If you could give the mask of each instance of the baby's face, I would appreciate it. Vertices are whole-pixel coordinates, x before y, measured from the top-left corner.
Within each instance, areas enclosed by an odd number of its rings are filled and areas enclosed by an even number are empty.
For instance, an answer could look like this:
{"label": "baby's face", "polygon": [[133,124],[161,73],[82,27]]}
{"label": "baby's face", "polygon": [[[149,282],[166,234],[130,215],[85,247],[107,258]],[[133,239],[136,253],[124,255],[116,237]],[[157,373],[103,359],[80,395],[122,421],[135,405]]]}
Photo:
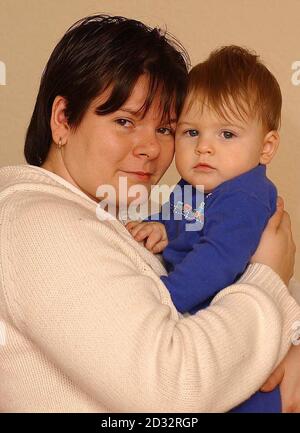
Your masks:
{"label": "baby's face", "polygon": [[230,121],[226,121],[209,108],[204,106],[202,112],[197,103],[193,103],[189,110],[187,102],[177,124],[175,144],[175,156],[176,166],[182,178],[193,185],[203,185],[205,192],[209,192],[225,181],[235,177],[255,167],[259,164],[266,131],[258,120],[252,119],[242,120],[232,115]]}

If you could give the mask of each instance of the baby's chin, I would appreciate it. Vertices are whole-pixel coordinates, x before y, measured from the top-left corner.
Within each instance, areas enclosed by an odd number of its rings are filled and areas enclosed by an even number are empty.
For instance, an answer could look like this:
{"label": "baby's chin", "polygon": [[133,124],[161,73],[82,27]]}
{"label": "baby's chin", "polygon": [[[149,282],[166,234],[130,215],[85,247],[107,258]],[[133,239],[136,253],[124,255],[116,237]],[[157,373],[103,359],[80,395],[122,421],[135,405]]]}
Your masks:
{"label": "baby's chin", "polygon": [[187,177],[182,176],[187,182],[197,189],[201,191],[204,191],[204,193],[209,193],[211,192],[226,180],[214,179],[207,179],[209,175],[204,175],[206,176],[185,176]]}

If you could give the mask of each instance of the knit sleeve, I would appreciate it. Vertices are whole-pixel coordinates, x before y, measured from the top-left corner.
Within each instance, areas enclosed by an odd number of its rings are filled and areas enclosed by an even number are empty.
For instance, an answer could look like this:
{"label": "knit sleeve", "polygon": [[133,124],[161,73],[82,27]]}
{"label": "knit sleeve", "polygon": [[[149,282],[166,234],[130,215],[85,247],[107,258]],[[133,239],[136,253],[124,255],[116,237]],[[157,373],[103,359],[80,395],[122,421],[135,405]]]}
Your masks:
{"label": "knit sleeve", "polygon": [[15,327],[30,340],[37,350],[84,392],[112,412],[195,412],[226,411],[248,398],[264,381],[288,349],[292,321],[300,319],[299,309],[278,277],[267,267],[253,264],[242,282],[231,286],[220,292],[210,307],[192,316],[185,317],[171,313],[170,306],[162,302],[160,294],[161,287],[167,293],[160,280],[145,262],[141,266],[136,258],[136,251],[119,235],[111,222],[99,221],[90,210],[68,200],[36,193],[26,193],[18,201],[18,207],[8,202],[2,228],[1,249],[4,272],[3,284],[7,302],[7,308]]}

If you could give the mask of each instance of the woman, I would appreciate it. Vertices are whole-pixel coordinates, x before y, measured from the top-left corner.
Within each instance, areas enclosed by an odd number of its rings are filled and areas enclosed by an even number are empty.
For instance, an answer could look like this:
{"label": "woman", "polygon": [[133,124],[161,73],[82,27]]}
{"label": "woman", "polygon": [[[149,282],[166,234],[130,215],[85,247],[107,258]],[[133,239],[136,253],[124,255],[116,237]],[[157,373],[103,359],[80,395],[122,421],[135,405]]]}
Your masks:
{"label": "woman", "polygon": [[[128,188],[142,183],[148,189],[158,181],[171,163],[174,150],[173,130],[183,102],[187,76],[187,68],[182,49],[154,30],[138,22],[120,17],[93,16],[76,23],[65,35],[52,53],[43,75],[37,100],[26,138],[25,154],[28,165],[3,168],[0,173],[1,251],[0,319],[5,323],[6,341],[0,352],[2,359],[0,405],[1,411],[120,412],[150,412],[227,411],[247,398],[257,390],[289,350],[293,322],[300,319],[299,308],[285,287],[293,272],[294,249],[288,218],[281,207],[270,221],[253,261],[238,283],[221,291],[210,307],[193,316],[183,317],[175,309],[168,292],[158,276],[166,272],[155,256],[133,240],[123,225],[117,219],[108,219],[104,210],[98,210],[97,187],[104,184],[113,186],[118,201],[119,179],[126,176]],[[97,209],[103,216],[100,222],[96,215]]]}

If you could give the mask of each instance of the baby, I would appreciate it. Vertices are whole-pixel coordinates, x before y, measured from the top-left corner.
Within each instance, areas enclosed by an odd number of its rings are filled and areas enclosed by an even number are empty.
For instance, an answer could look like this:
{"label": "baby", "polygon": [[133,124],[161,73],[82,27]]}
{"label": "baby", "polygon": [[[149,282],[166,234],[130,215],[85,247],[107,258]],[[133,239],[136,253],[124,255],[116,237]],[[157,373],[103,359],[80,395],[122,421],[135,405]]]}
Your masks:
{"label": "baby", "polygon": [[[206,61],[194,67],[190,73],[187,97],[176,129],[175,146],[175,158],[176,166],[182,178],[176,187],[177,195],[173,192],[168,203],[164,205],[170,207],[169,218],[164,220],[164,211],[143,222],[129,222],[126,227],[139,242],[144,240],[146,248],[155,253],[161,252],[169,275],[160,277],[168,289],[178,311],[193,314],[207,306],[218,291],[236,281],[245,269],[256,249],[265,226],[276,208],[277,190],[266,176],[266,165],[273,159],[279,144],[279,129],[282,101],[280,87],[272,74],[260,61],[258,57],[247,50],[236,46],[227,46],[213,52]],[[248,400],[232,412],[281,412],[279,387],[270,393],[257,392]],[[178,199],[178,188],[183,190],[186,185],[192,185],[192,200],[187,203]],[[194,224],[196,219],[202,222],[205,209],[203,230],[188,230],[187,225]],[[194,208],[201,184],[204,190],[204,201],[202,206]],[[178,219],[179,212],[183,218]]]}

